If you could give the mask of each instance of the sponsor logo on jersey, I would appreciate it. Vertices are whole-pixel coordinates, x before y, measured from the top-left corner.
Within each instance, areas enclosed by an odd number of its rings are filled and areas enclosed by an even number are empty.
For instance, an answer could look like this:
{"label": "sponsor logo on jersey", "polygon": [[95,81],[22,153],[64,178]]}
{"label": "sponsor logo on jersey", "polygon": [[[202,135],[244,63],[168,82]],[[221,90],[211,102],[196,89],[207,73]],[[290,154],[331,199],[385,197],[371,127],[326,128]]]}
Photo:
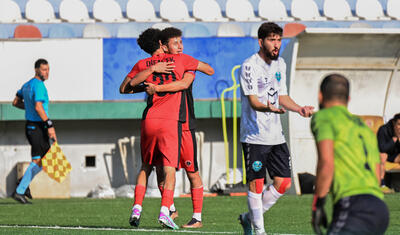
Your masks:
{"label": "sponsor logo on jersey", "polygon": [[279,83],[281,79],[281,73],[280,72],[276,72],[275,75],[275,77],[278,81]]}
{"label": "sponsor logo on jersey", "polygon": [[257,172],[261,170],[262,166],[262,165],[261,161],[255,161],[254,163],[253,161],[252,167],[255,172]]}

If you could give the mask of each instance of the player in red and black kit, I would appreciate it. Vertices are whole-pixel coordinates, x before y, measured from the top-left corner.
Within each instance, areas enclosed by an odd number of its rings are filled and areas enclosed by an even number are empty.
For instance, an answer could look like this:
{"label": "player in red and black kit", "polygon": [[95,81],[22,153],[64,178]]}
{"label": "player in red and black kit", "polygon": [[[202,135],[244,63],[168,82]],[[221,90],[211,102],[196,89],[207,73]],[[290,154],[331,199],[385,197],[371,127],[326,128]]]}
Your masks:
{"label": "player in red and black kit", "polygon": [[[197,150],[195,132],[195,122],[194,107],[192,91],[192,85],[195,75],[195,71],[189,71],[184,74],[184,79],[167,84],[159,85],[149,84],[145,89],[150,96],[156,92],[174,92],[183,90],[186,97],[186,122],[182,124],[181,148],[180,165],[186,172],[190,182],[193,211],[192,219],[186,224],[181,227],[186,228],[198,228],[202,227],[201,217],[203,202],[203,184],[198,170],[197,155]],[[170,27],[163,30],[161,34],[161,39],[164,52],[172,54],[178,54],[183,52],[182,36],[182,32],[176,28]],[[157,178],[160,190],[162,193],[163,185],[163,175],[160,168],[157,168]],[[173,203],[170,208],[171,219],[172,217],[173,219],[178,215]]]}
{"label": "player in red and black kit", "polygon": [[[135,201],[130,220],[131,225],[138,226],[142,207],[141,206],[144,196],[148,177],[151,172],[153,165],[163,165],[165,181],[161,204],[161,209],[158,222],[172,229],[177,229],[178,227],[169,216],[169,207],[172,203],[175,183],[175,168],[179,168],[180,143],[182,128],[182,124],[185,120],[185,116],[186,112],[185,101],[186,96],[179,92],[169,92],[167,93],[159,93],[149,96],[147,102],[147,106],[143,114],[143,119],[141,125],[141,138],[142,168],[139,173],[135,190]],[[154,56],[139,61],[128,75],[122,84],[120,90],[123,92],[130,92],[132,88],[144,81],[159,85],[182,79],[184,72],[191,70],[198,70],[210,75],[213,74],[213,70],[210,66],[184,54],[174,55],[163,53],[161,47],[155,43],[154,37],[157,37],[158,32],[154,29],[148,29],[139,36],[138,43],[142,49]],[[164,68],[166,73],[161,74],[157,69],[159,62],[164,62]]]}

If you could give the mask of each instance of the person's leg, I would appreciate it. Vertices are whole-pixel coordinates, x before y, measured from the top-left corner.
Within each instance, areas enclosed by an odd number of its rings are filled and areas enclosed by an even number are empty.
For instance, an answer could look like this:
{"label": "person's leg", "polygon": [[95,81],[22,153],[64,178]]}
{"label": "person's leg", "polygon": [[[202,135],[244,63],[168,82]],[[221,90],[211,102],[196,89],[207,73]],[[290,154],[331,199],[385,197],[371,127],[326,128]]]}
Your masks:
{"label": "person's leg", "polygon": [[187,224],[182,227],[187,228],[198,228],[202,227],[202,218],[203,196],[204,191],[203,187],[203,184],[200,176],[198,171],[194,172],[190,172],[186,171],[191,187],[191,195],[193,210],[192,220],[187,223]]}
{"label": "person's leg", "polygon": [[[156,173],[158,186],[160,193],[160,195],[163,195],[164,187],[164,171],[162,166],[156,166]],[[175,207],[173,200],[172,203],[169,208],[170,212],[170,216],[173,220],[174,219],[178,217],[178,212]]]}
{"label": "person's leg", "polygon": [[134,193],[134,201],[132,209],[132,212],[130,217],[129,222],[132,226],[138,227],[140,222],[140,218],[142,210],[142,204],[144,199],[147,186],[147,181],[153,167],[147,163],[142,163],[142,166],[137,178],[137,180]]}
{"label": "person's leg", "polygon": [[203,184],[198,170],[197,153],[197,147],[196,143],[195,130],[188,130],[182,131],[181,156],[181,165],[185,170],[188,177],[190,183],[192,204],[193,208],[193,212],[192,219],[186,224],[182,226],[185,228],[198,228],[202,227],[201,217],[202,213],[203,201]]}
{"label": "person's leg", "polygon": [[161,206],[159,218],[159,222],[165,226],[166,226],[173,229],[177,229],[179,228],[170,217],[169,214],[169,208],[173,201],[174,190],[175,186],[175,179],[176,171],[174,167],[168,166],[164,166],[164,175],[165,179],[163,192],[161,202]]}
{"label": "person's leg", "polygon": [[267,159],[267,166],[268,172],[270,176],[273,180],[272,184],[266,187],[262,194],[262,200],[263,214],[270,209],[286,191],[290,189],[291,185],[290,158],[289,151],[287,147],[286,143],[278,145],[273,145]]}
{"label": "person's leg", "polygon": [[20,182],[17,187],[13,198],[22,203],[28,203],[24,195],[29,185],[37,174],[42,170],[41,163],[41,159],[47,152],[50,147],[49,140],[47,133],[45,128],[39,124],[33,123],[26,123],[26,130],[25,134],[31,146],[32,161],[26,170]]}
{"label": "person's leg", "polygon": [[263,209],[262,194],[264,183],[264,179],[266,175],[266,158],[271,150],[271,146],[263,145],[257,145],[253,144],[243,143],[243,148],[245,159],[245,165],[246,169],[247,179],[249,183],[249,189],[247,198],[249,211],[248,213],[244,213],[239,216],[240,224],[241,222],[245,234],[253,234],[251,225],[253,225],[256,234],[265,234],[264,222],[263,215]]}

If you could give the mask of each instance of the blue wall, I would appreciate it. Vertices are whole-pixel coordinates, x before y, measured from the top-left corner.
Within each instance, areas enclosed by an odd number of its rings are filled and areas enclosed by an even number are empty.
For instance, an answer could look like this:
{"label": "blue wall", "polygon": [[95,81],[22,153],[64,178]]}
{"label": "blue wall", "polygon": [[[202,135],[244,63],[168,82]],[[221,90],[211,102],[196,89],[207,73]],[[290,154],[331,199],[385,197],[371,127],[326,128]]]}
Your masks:
{"label": "blue wall", "polygon": [[[242,38],[206,38],[184,39],[185,53],[190,55],[199,60],[209,63],[215,69],[215,73],[212,77],[197,72],[193,87],[194,99],[214,99],[219,98],[223,89],[232,86],[231,71],[234,66],[240,64],[247,58],[258,51],[259,47],[256,39],[248,37]],[[149,55],[142,51],[138,46],[135,39],[103,39],[103,94],[104,100],[137,99],[141,100],[145,98],[145,94],[123,95],[119,94],[119,86],[123,80],[137,61],[144,58],[149,57]],[[289,40],[284,38],[281,53]]]}

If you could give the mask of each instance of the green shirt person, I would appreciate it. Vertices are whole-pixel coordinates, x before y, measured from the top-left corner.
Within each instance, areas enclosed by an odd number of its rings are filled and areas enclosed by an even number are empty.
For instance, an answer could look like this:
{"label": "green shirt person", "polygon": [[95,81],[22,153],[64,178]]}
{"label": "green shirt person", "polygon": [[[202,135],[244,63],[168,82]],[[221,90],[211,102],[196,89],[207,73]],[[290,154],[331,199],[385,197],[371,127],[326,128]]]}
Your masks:
{"label": "green shirt person", "polygon": [[315,192],[312,208],[312,225],[316,234],[322,234],[321,225],[327,228],[327,218],[324,210],[325,198],[329,191],[332,193],[334,206],[333,216],[327,234],[383,234],[387,228],[389,219],[389,213],[387,207],[383,201],[383,194],[379,188],[380,176],[380,158],[376,136],[361,119],[346,110],[349,99],[349,82],[344,76],[337,74],[331,74],[324,78],[320,87],[319,97],[320,110],[312,117],[311,126],[318,152],[318,159]]}

